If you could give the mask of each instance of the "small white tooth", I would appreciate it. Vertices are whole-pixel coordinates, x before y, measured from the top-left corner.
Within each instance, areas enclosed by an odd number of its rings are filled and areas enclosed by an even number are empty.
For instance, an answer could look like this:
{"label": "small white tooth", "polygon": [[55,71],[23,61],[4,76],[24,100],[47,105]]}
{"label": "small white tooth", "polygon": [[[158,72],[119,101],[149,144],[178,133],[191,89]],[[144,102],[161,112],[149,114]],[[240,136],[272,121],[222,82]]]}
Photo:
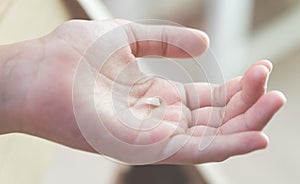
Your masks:
{"label": "small white tooth", "polygon": [[151,98],[147,98],[145,102],[145,103],[150,105],[157,106],[157,107],[161,105],[160,102],[159,98],[153,97]]}

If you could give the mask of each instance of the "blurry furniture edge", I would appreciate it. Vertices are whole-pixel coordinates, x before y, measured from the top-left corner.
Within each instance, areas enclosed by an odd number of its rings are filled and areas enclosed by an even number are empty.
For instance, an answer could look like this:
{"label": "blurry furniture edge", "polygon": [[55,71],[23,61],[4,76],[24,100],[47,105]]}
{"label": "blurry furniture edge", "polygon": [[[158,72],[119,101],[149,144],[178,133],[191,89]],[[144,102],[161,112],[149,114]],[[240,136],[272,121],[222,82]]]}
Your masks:
{"label": "blurry furniture edge", "polygon": [[101,0],[75,0],[77,1],[71,0],[65,0],[64,2],[70,13],[73,18],[78,19],[97,20],[103,20],[107,19],[112,18],[112,15],[111,14],[104,4],[103,4]]}
{"label": "blurry furniture edge", "polygon": [[9,0],[0,0],[0,22],[1,20],[5,15],[5,14],[9,9],[13,3],[13,1]]}
{"label": "blurry furniture edge", "polygon": [[148,184],[159,183],[186,184],[208,184],[204,178],[203,178],[201,173],[199,173],[196,167],[191,165],[187,166],[171,165],[141,165],[139,166],[133,166],[129,168],[131,169],[124,170],[120,172],[115,184],[141,184],[139,183]]}
{"label": "blurry furniture edge", "polygon": [[90,17],[89,16],[79,3],[78,1],[70,0],[64,0],[63,2],[65,5],[70,15],[73,19],[81,19],[90,20]]}

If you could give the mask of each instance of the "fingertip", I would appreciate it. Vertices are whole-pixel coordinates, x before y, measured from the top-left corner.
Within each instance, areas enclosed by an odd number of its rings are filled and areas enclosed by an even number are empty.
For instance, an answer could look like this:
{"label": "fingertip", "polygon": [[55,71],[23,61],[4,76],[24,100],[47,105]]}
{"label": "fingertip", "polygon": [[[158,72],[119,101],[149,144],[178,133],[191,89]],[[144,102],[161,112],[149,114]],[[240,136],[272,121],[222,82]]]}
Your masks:
{"label": "fingertip", "polygon": [[261,65],[265,66],[268,70],[270,73],[272,71],[273,67],[273,65],[271,61],[267,60],[261,60],[257,62],[256,65]]}
{"label": "fingertip", "polygon": [[206,46],[206,48],[208,48],[210,44],[210,40],[208,34],[202,31],[200,31],[198,30],[200,34],[200,38]]}
{"label": "fingertip", "polygon": [[268,74],[270,71],[268,67],[264,65],[259,65],[255,66],[255,68],[259,68],[259,70],[265,74]]}
{"label": "fingertip", "polygon": [[269,68],[263,65],[257,65],[259,66],[255,66],[255,70],[257,71],[254,72],[254,76],[256,80],[264,82],[265,86],[266,86],[268,81],[268,77],[270,73],[270,72]]}
{"label": "fingertip", "polygon": [[262,149],[264,149],[268,147],[269,143],[269,141],[270,141],[268,136],[263,132],[261,132],[262,141],[261,148]]}
{"label": "fingertip", "polygon": [[280,106],[284,105],[287,101],[287,99],[285,95],[280,91],[276,90],[274,90],[268,93],[275,96],[273,97],[278,99],[278,102]]}
{"label": "fingertip", "polygon": [[245,141],[248,145],[248,148],[246,148],[246,153],[249,152],[256,151],[254,150],[259,150],[267,148],[269,141],[269,139],[267,135],[262,132],[256,131],[252,132],[249,132],[245,138],[246,138]]}
{"label": "fingertip", "polygon": [[235,138],[239,137],[239,140],[233,143],[233,145],[231,148],[231,152],[229,152],[229,156],[245,154],[255,151],[265,149],[268,145],[269,140],[265,134],[259,131],[251,131],[247,132],[244,132],[236,134],[232,134],[232,136],[235,136]]}
{"label": "fingertip", "polygon": [[187,29],[194,33],[197,37],[199,37],[201,41],[204,46],[205,47],[200,48],[202,49],[201,52],[202,53],[206,51],[209,47],[210,43],[210,41],[209,37],[207,33],[203,31],[191,28],[189,28]]}
{"label": "fingertip", "polygon": [[[245,79],[243,79],[245,87],[253,89],[257,92],[258,89],[263,89],[265,90],[267,85],[269,73],[269,69],[266,66],[262,65],[254,65],[248,70],[245,76]],[[253,86],[256,86],[254,89]]]}
{"label": "fingertip", "polygon": [[247,84],[248,85],[250,81],[250,84],[254,84],[251,82],[264,82],[265,87],[266,87],[268,80],[269,75],[271,70],[272,70],[272,63],[267,60],[262,60],[260,61],[259,61],[255,64],[250,67],[247,71],[243,77],[244,78],[246,78],[242,80],[245,81]]}

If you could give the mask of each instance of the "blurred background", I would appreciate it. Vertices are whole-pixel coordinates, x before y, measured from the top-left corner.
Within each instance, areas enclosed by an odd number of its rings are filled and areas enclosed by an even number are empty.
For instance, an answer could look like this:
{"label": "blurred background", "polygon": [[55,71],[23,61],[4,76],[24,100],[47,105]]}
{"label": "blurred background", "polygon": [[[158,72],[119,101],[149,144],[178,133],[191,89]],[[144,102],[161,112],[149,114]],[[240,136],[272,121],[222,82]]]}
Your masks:
{"label": "blurred background", "polygon": [[[162,19],[176,22],[182,25],[203,30],[207,32],[211,40],[211,49],[214,53],[221,68],[225,80],[242,74],[251,64],[260,59],[271,59],[274,64],[274,69],[270,79],[269,90],[277,89],[283,91],[287,97],[288,101],[285,107],[273,118],[271,123],[266,127],[266,132],[270,138],[270,145],[267,150],[256,152],[248,155],[231,158],[221,163],[202,164],[194,167],[190,166],[181,167],[177,166],[171,166],[131,167],[118,164],[103,157],[75,150],[44,140],[26,135],[14,134],[0,136],[0,183],[11,184],[35,184],[70,183],[74,184],[87,183],[145,183],[181,183],[234,184],[271,183],[275,184],[288,183],[300,183],[300,143],[300,125],[297,115],[299,115],[300,93],[300,0],[230,0],[226,1],[216,0],[163,0],[159,1],[137,0],[0,0],[0,44],[3,45],[39,37],[51,32],[57,26],[67,20],[76,18],[100,20],[114,17],[132,20],[149,19]],[[152,72],[158,66],[148,66]]]}

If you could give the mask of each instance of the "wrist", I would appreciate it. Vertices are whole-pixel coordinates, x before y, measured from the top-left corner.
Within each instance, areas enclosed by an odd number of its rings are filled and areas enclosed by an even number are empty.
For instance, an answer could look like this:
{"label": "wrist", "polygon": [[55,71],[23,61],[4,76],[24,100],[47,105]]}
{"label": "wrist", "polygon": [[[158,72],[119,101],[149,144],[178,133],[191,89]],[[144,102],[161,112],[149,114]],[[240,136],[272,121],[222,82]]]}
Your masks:
{"label": "wrist", "polygon": [[9,86],[8,84],[11,73],[15,62],[15,58],[18,56],[17,51],[13,48],[16,46],[10,45],[6,46],[0,46],[0,134],[13,132],[18,130],[18,126],[15,121],[11,119],[14,113],[12,110],[12,106],[10,104],[12,103],[12,99],[8,88]]}
{"label": "wrist", "polygon": [[0,134],[16,132],[21,132],[22,128],[22,122],[24,119],[24,104],[25,98],[29,88],[28,83],[32,71],[29,70],[29,66],[33,59],[32,57],[33,53],[28,53],[28,50],[32,50],[31,47],[33,41],[28,41],[24,42],[10,45],[0,46]]}

